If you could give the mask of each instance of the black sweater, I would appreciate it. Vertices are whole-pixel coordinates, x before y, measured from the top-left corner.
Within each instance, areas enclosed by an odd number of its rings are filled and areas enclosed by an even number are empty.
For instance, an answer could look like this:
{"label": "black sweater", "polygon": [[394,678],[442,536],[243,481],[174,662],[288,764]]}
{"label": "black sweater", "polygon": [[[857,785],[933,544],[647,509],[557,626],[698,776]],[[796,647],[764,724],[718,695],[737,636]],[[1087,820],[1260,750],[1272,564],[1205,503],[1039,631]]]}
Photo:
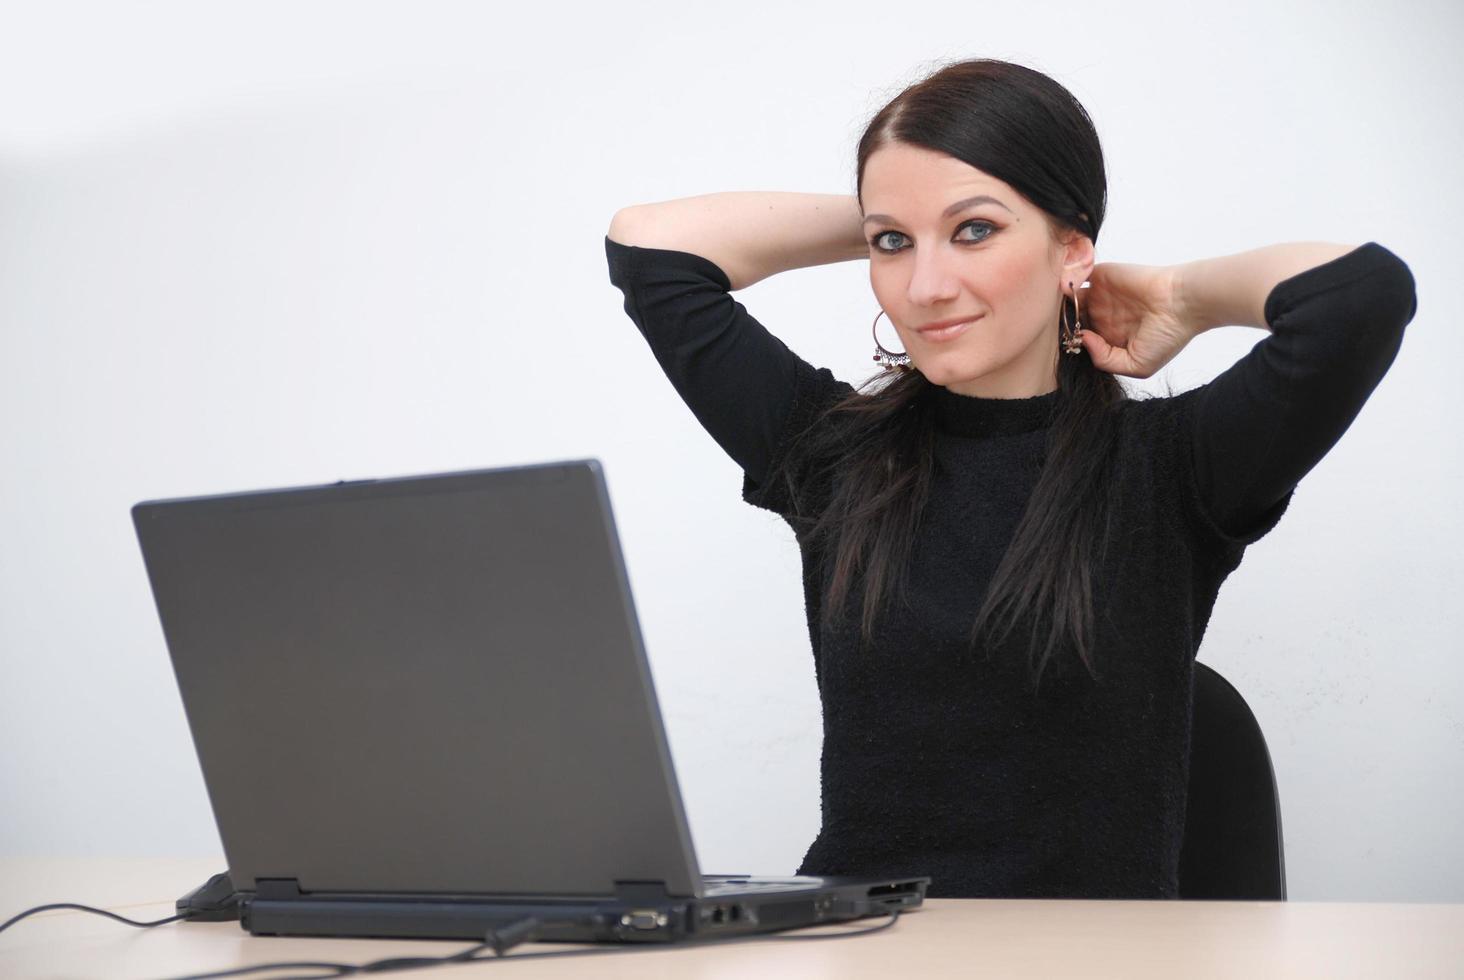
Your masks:
{"label": "black sweater", "polygon": [[[931,897],[1174,898],[1185,817],[1194,662],[1221,583],[1286,510],[1298,482],[1342,436],[1394,359],[1416,307],[1412,271],[1396,255],[1373,241],[1277,284],[1263,307],[1272,332],[1215,380],[1176,396],[1131,399],[1122,408],[1113,504],[1118,537],[1094,577],[1096,681],[1082,667],[1054,674],[1077,654],[1057,648],[1033,697],[1023,634],[987,660],[966,653],[973,618],[1041,471],[1046,433],[1059,393],[1010,400],[969,397],[932,387],[938,432],[935,477],[908,573],[913,612],[893,602],[878,623],[874,654],[858,655],[857,616],[841,632],[820,629],[824,558],[801,532],[780,479],[763,483],[794,433],[852,387],[797,356],[731,297],[728,277],[714,262],[692,253],[624,245],[605,238],[610,277],[668,379],[707,431],[744,470],[742,498],[787,520],[802,550],[806,610],[823,716],[822,825],[797,874],[931,875]],[[800,503],[817,514],[819,489],[800,488]],[[872,346],[866,331],[850,341]]]}

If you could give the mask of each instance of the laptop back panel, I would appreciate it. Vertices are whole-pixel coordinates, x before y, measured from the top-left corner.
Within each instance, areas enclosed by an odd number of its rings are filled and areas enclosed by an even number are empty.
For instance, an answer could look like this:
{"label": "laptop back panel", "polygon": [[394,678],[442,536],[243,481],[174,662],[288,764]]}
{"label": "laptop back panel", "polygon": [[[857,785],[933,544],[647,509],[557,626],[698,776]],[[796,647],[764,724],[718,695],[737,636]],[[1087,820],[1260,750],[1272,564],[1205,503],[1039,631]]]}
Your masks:
{"label": "laptop back panel", "polygon": [[657,882],[673,895],[700,896],[701,880],[637,623],[600,463],[581,461],[139,503],[132,515],[234,885],[251,892],[259,881],[286,880],[303,892],[524,896],[605,896],[625,881]]}

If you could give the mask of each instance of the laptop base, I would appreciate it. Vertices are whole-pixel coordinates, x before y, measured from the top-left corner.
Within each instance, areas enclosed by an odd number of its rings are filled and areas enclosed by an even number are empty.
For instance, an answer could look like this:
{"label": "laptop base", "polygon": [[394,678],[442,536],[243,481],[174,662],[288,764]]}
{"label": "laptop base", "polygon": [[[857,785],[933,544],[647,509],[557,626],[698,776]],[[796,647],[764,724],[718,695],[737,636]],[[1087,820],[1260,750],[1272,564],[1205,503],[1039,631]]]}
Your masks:
{"label": "laptop base", "polygon": [[[769,888],[699,898],[670,896],[660,883],[618,883],[615,896],[555,899],[520,897],[373,895],[301,893],[294,879],[259,879],[254,893],[238,893],[231,914],[214,914],[211,919],[239,918],[243,929],[255,935],[372,938],[420,938],[483,941],[489,932],[531,916],[539,921],[532,940],[547,942],[627,943],[669,943],[770,932],[881,915],[921,906],[930,878],[879,880],[825,877],[813,879],[790,879],[789,889]],[[179,910],[207,889],[206,885],[178,901]],[[210,895],[210,906],[193,905],[199,912],[216,911],[219,903]]]}

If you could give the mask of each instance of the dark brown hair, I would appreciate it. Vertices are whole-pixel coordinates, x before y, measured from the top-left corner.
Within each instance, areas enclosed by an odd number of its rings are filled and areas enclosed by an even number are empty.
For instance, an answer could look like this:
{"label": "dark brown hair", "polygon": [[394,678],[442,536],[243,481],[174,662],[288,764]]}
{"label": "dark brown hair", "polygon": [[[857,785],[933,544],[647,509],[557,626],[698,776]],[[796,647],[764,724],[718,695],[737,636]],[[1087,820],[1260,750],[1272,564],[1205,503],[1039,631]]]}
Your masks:
{"label": "dark brown hair", "polygon": [[[1094,555],[1107,547],[1109,465],[1125,391],[1116,377],[1095,367],[1086,353],[1061,357],[1059,322],[1053,321],[1051,341],[1059,388],[1042,470],[1011,543],[995,573],[970,633],[972,650],[986,644],[986,656],[1026,616],[1031,631],[1026,658],[1036,687],[1054,650],[1067,636],[1090,674],[1097,676],[1092,659]],[[1076,232],[1095,242],[1106,208],[1106,177],[1100,142],[1086,110],[1064,87],[1040,72],[1008,62],[980,58],[947,65],[898,94],[872,118],[858,145],[857,195],[861,190],[866,163],[875,150],[895,142],[945,153],[1007,183],[1043,212],[1054,240]],[[864,575],[860,650],[867,649],[878,612],[896,595],[908,606],[906,566],[931,483],[935,425],[928,395],[935,386],[916,370],[874,376],[803,431],[783,458],[812,462],[797,479],[827,479],[832,490],[827,509],[807,526],[811,540],[824,542],[833,577],[822,608],[825,626],[842,618],[856,576]],[[783,475],[797,507],[796,479],[786,466]],[[1038,658],[1039,620],[1046,620],[1046,638]]]}

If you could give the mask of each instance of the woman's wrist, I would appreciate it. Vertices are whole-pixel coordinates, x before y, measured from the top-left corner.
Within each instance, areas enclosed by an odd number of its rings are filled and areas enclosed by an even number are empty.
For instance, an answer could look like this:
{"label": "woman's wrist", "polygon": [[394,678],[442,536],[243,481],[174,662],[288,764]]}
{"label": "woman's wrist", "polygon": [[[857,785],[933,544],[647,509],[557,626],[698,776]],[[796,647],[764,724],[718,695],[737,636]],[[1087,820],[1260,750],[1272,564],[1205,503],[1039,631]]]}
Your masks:
{"label": "woman's wrist", "polygon": [[1237,255],[1195,260],[1175,266],[1176,293],[1181,314],[1180,318],[1195,335],[1219,326],[1249,326],[1266,328],[1263,315],[1264,293],[1259,302],[1245,283],[1241,268],[1233,261]]}
{"label": "woman's wrist", "polygon": [[1193,335],[1197,335],[1220,324],[1213,306],[1207,304],[1205,293],[1205,270],[1200,266],[1206,259],[1171,266],[1172,282],[1171,294],[1177,320],[1188,327]]}

